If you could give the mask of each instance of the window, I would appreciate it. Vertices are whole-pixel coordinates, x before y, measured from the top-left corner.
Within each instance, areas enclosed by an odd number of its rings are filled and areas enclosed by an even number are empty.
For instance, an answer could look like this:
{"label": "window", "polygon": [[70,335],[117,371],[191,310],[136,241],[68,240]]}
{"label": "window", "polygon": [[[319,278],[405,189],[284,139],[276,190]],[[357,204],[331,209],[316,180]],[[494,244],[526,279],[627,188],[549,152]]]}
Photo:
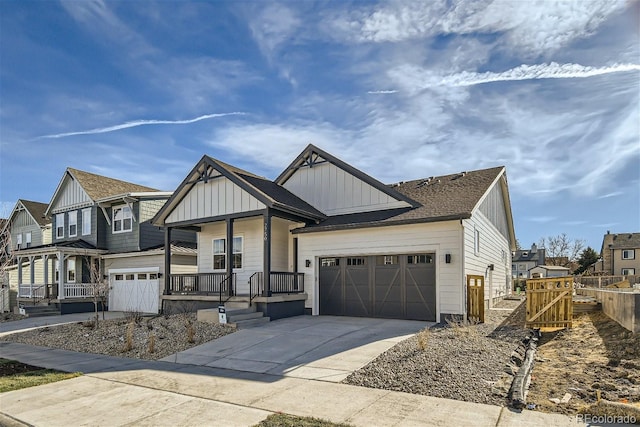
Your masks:
{"label": "window", "polygon": [[395,265],[399,263],[399,257],[396,255],[385,255],[383,256],[377,256],[376,259],[376,264],[379,265]]}
{"label": "window", "polygon": [[147,280],[148,275],[145,273],[142,273],[138,274],[138,280]]}
{"label": "window", "polygon": [[407,258],[407,263],[410,264],[428,264],[432,262],[432,258],[431,255],[421,254],[423,255],[409,255]]}
{"label": "window", "polygon": [[624,276],[635,275],[635,269],[633,268],[623,268],[622,271],[622,275]]}
{"label": "window", "polygon": [[77,236],[77,225],[78,215],[77,211],[73,211],[68,213],[69,219],[68,223],[69,237],[73,237]]}
{"label": "window", "polygon": [[64,213],[60,213],[62,214],[56,214],[55,218],[56,226],[56,238],[64,238],[64,217],[65,217]]}
{"label": "window", "polygon": [[16,249],[20,249],[22,245],[22,235],[20,232],[16,237]]}
{"label": "window", "polygon": [[226,239],[214,239],[213,244],[213,270],[224,270],[226,267]]}
{"label": "window", "polygon": [[75,269],[76,267],[75,263],[75,259],[71,258],[67,260],[67,282],[70,283],[75,283],[76,279],[76,273]]}
{"label": "window", "polygon": [[60,262],[61,261],[57,260],[55,262],[55,281],[56,283],[59,282],[59,276]]}
{"label": "window", "polygon": [[480,252],[480,231],[476,229],[474,231],[474,249],[475,255],[478,255]]}
{"label": "window", "polygon": [[91,208],[87,208],[82,210],[82,236],[91,234]]}
{"label": "window", "polygon": [[339,266],[339,258],[323,258],[320,260],[322,268],[323,267],[328,267]]}
{"label": "window", "polygon": [[122,274],[116,274],[115,276],[115,280],[120,281],[124,280],[124,275]]}
{"label": "window", "polygon": [[[226,261],[226,239],[213,239],[213,270],[224,270],[227,268]],[[243,266],[243,236],[235,236],[233,239],[233,246],[232,269],[241,269]]]}
{"label": "window", "polygon": [[157,280],[158,278],[158,274],[156,273],[150,273],[149,276],[149,280]]}
{"label": "window", "polygon": [[126,280],[134,280],[135,276],[134,274],[126,274],[125,277]]}
{"label": "window", "polygon": [[519,264],[518,267],[519,270],[522,271],[526,270],[526,264]]}
{"label": "window", "polygon": [[131,209],[127,206],[121,206],[117,207],[114,207],[112,212],[113,220],[113,232],[118,233],[132,231],[132,214]]}
{"label": "window", "polygon": [[25,232],[25,245],[27,248],[31,247],[32,238],[32,234],[31,232],[27,232],[26,234]]}
{"label": "window", "polygon": [[366,265],[366,258],[362,257],[357,257],[353,258],[347,258],[347,265],[350,266],[361,266]]}
{"label": "window", "polygon": [[631,249],[627,250],[623,250],[622,253],[622,259],[628,260],[632,260],[635,259],[635,250]]}

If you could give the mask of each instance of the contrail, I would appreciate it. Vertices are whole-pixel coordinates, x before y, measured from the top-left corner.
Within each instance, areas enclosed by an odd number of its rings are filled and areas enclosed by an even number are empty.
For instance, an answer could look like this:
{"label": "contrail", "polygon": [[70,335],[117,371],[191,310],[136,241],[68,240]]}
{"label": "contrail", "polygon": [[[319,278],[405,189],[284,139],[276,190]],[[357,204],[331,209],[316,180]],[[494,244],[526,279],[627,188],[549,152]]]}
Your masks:
{"label": "contrail", "polygon": [[[486,72],[480,73],[464,71],[446,76],[441,76],[427,70],[410,67],[396,69],[392,72],[396,80],[413,80],[406,88],[419,90],[435,87],[465,87],[496,82],[547,79],[560,79],[585,78],[607,74],[634,71],[640,71],[640,64],[614,64],[610,66],[600,67],[586,66],[572,63],[562,64],[552,62],[542,64],[528,65],[524,64],[502,72]],[[399,90],[384,90],[380,91],[369,91],[368,94],[386,94],[397,93]]]}
{"label": "contrail", "polygon": [[377,90],[375,91],[369,91],[366,93],[371,94],[391,94],[398,93],[398,90]]}
{"label": "contrail", "polygon": [[41,136],[35,139],[52,139],[78,135],[97,134],[111,132],[134,127],[149,125],[176,124],[189,124],[204,120],[220,117],[234,115],[244,115],[244,112],[231,112],[229,113],[207,114],[192,119],[180,120],[141,120],[133,121],[107,127],[91,129],[92,130],[79,131]]}
{"label": "contrail", "polygon": [[634,64],[615,64],[611,66],[601,67],[584,66],[579,64],[560,64],[553,62],[548,64],[526,65],[522,65],[500,73],[490,72],[479,73],[465,72],[443,77],[439,84],[447,86],[469,86],[494,82],[545,79],[586,78],[601,75],[613,73],[633,71],[640,71],[640,65]]}

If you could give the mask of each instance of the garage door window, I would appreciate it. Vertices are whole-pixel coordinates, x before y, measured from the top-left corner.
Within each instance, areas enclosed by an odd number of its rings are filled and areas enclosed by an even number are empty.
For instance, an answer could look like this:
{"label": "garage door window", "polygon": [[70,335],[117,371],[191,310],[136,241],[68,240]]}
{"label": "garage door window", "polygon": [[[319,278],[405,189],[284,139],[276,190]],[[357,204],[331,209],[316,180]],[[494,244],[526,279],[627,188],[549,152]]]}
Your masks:
{"label": "garage door window", "polygon": [[126,274],[126,280],[134,280],[134,274]]}
{"label": "garage door window", "polygon": [[337,258],[322,258],[321,261],[321,265],[322,267],[326,267],[339,266],[339,259]]}
{"label": "garage door window", "polygon": [[347,265],[350,266],[359,266],[366,265],[366,258],[362,257],[356,257],[352,258],[347,258]]}
{"label": "garage door window", "polygon": [[149,279],[152,280],[156,280],[158,278],[158,274],[154,273],[150,273],[152,274],[149,274]]}
{"label": "garage door window", "polygon": [[140,273],[142,274],[138,274],[138,280],[147,280],[148,275],[145,273]]}
{"label": "garage door window", "polygon": [[116,274],[115,276],[115,280],[120,281],[124,280],[124,275],[122,274]]}
{"label": "garage door window", "polygon": [[376,264],[379,265],[397,265],[399,262],[399,257],[396,255],[385,255],[383,256],[377,256],[376,259]]}
{"label": "garage door window", "polygon": [[428,264],[432,263],[432,259],[431,255],[422,254],[420,255],[409,255],[407,258],[407,263],[410,264]]}

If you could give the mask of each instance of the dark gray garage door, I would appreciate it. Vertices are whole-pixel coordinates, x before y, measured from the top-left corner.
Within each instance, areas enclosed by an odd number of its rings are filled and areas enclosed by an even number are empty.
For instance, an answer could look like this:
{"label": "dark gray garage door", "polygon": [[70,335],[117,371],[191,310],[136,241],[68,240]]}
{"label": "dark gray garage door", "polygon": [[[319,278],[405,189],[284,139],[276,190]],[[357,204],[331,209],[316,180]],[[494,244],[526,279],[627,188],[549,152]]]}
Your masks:
{"label": "dark gray garage door", "polygon": [[329,257],[320,259],[319,295],[320,299],[320,314],[404,319],[436,321],[435,267],[433,254],[420,254],[418,255],[392,255],[349,257]]}

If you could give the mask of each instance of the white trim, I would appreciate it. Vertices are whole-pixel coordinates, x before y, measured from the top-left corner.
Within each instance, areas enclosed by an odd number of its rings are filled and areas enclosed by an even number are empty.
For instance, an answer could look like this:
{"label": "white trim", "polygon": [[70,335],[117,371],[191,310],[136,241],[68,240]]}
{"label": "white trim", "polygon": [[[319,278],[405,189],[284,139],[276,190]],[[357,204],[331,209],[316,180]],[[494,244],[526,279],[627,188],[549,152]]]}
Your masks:
{"label": "white trim", "polygon": [[[128,204],[113,206],[111,214],[112,221],[112,225],[111,230],[113,234],[117,234],[129,232],[133,232],[133,212]],[[118,220],[121,224],[121,230],[115,230],[116,224],[116,210],[122,210],[123,214],[122,219]],[[125,220],[130,218],[131,222],[131,228],[124,228]],[[124,216],[125,208],[129,210],[130,217]]]}
{"label": "white trim", "polygon": [[[76,237],[78,234],[78,210],[68,211],[68,219],[69,219],[67,224],[68,230],[68,237]],[[75,225],[75,231],[72,235],[71,231],[71,227]],[[72,218],[75,222],[72,223]]]}
{"label": "white trim", "polygon": [[[54,231],[55,233],[55,237],[56,239],[60,239],[64,238],[65,234],[65,217],[64,213],[56,213],[55,216],[56,227]],[[62,229],[62,233],[61,236],[58,232],[59,229]],[[60,225],[59,219],[62,218],[62,225]]]}
{"label": "white trim", "polygon": [[[211,256],[212,268],[211,272],[225,272],[227,269],[227,262],[230,262],[227,258],[227,245],[226,236],[221,237],[216,237],[212,238],[211,242],[212,248]],[[225,269],[218,269],[214,268],[214,259],[215,255],[221,255],[215,253],[214,242],[217,240],[223,240],[225,243],[225,250],[224,254],[225,258]],[[243,272],[246,260],[245,256],[244,247],[245,244],[244,233],[239,234],[234,234],[233,239],[240,238],[242,239],[242,250],[240,253],[242,256],[242,267],[236,268],[232,266],[232,271]],[[233,252],[232,255],[235,254],[238,252]],[[233,249],[235,250],[235,245]]]}
{"label": "white trim", "polygon": [[[634,260],[635,258],[635,249],[623,249],[621,253],[621,259],[624,260]],[[630,257],[625,257],[625,252],[630,252],[632,256]]]}
{"label": "white trim", "polygon": [[96,202],[99,203],[108,202],[121,199],[131,197],[129,198],[148,197],[157,197],[161,198],[166,197],[170,197],[174,192],[168,192],[158,191],[156,192],[136,192],[124,193],[117,195],[108,196],[103,198],[97,199]]}
{"label": "white trim", "polygon": [[116,274],[135,273],[160,273],[160,267],[138,267],[136,268],[126,268],[108,269],[108,275]]}
{"label": "white trim", "polygon": [[[82,236],[91,235],[92,223],[91,225],[92,219],[92,209],[90,208],[85,208],[81,210],[82,214]],[[88,213],[89,215],[88,227],[89,229],[87,233],[85,233],[85,226],[86,222],[85,213]]]}

